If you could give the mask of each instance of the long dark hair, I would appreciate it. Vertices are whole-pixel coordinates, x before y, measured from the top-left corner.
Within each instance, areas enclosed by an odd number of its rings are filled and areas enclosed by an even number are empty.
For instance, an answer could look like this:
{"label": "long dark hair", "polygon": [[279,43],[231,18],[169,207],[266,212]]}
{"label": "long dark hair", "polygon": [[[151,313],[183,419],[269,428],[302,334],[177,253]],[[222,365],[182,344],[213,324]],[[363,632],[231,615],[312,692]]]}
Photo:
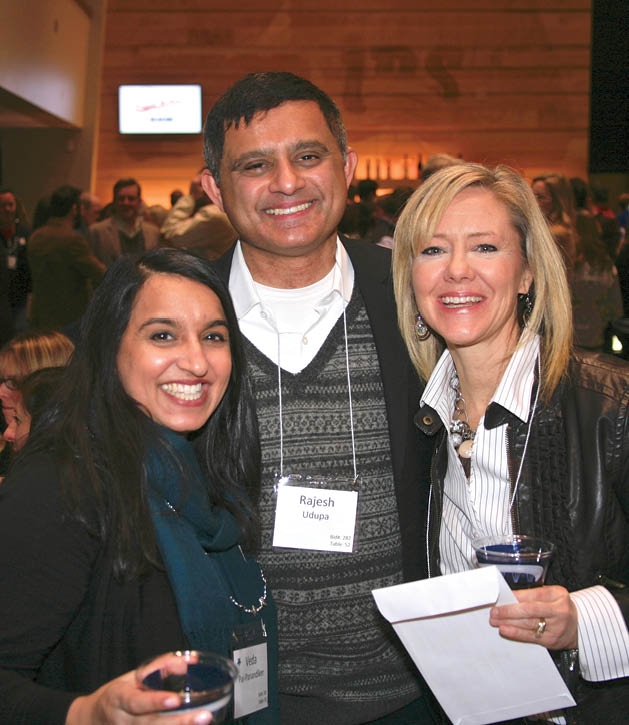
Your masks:
{"label": "long dark hair", "polygon": [[117,355],[137,296],[145,281],[154,273],[177,275],[205,285],[216,294],[222,305],[228,325],[232,364],[231,377],[223,399],[204,426],[192,436],[199,463],[209,482],[208,496],[213,504],[227,509],[235,515],[243,533],[243,543],[253,550],[258,534],[257,517],[254,509],[259,494],[260,454],[255,411],[238,324],[229,293],[224,283],[206,261],[181,250],[161,248],[134,258],[122,257],[113,264],[98,287],[82,321],[79,342],[53,401],[54,413],[52,422],[33,431],[23,451],[22,460],[36,451],[48,451],[56,462],[70,512],[113,546],[115,574],[120,578],[135,576],[157,560],[154,534],[146,498],[146,461],[148,448],[172,451],[159,427],[150,420],[124,390],[117,369]]}

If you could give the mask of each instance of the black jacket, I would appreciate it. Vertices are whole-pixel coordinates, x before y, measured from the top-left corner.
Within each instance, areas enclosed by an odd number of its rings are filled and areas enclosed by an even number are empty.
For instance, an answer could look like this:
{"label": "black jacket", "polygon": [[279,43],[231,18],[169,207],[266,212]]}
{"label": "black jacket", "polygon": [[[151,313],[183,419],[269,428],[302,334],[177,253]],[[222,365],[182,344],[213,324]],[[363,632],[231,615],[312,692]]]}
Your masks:
{"label": "black jacket", "polygon": [[153,567],[143,579],[120,582],[113,576],[114,554],[110,541],[105,547],[83,524],[67,516],[57,469],[48,456],[34,455],[12,471],[0,488],[0,723],[15,725],[60,725],[65,723],[68,709],[77,695],[92,692],[106,682],[137,667],[141,662],[164,652],[189,647],[181,627],[174,595],[165,571]]}
{"label": "black jacket", "polygon": [[[548,403],[540,405],[535,413],[512,516],[514,531],[543,537],[556,543],[556,550],[546,583],[564,585],[570,592],[602,583],[617,599],[626,621],[629,617],[629,365],[609,356],[579,351],[572,356],[568,372]],[[447,466],[446,432],[437,413],[425,405],[415,417],[417,426],[430,435],[438,435],[431,471],[432,499],[428,531],[431,573],[439,574],[439,540],[443,495],[443,483]],[[512,488],[522,458],[528,425],[497,404],[490,404],[485,416],[485,427],[490,428],[507,423],[507,442]],[[626,678],[609,685],[615,694],[609,698],[609,710],[600,700],[606,687],[597,684],[589,688],[582,683],[580,696],[596,702],[595,716],[615,723],[619,713],[626,717],[627,709],[618,709],[629,698],[629,684]],[[578,722],[600,722],[604,720],[577,719]]]}

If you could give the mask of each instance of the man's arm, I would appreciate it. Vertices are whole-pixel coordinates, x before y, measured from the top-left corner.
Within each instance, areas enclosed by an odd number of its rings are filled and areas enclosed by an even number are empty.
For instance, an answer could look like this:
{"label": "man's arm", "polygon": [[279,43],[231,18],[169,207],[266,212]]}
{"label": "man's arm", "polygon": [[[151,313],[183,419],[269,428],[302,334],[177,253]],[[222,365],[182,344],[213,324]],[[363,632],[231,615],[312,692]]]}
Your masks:
{"label": "man's arm", "polygon": [[189,193],[181,197],[166,218],[161,228],[161,233],[165,241],[172,246],[184,248],[192,248],[207,244],[207,238],[199,228],[200,219],[195,216],[195,200]]}
{"label": "man's arm", "polygon": [[86,278],[90,280],[96,284],[100,282],[106,271],[105,265],[93,254],[90,251],[87,243],[82,235],[77,235],[73,242],[70,251],[73,266]]}

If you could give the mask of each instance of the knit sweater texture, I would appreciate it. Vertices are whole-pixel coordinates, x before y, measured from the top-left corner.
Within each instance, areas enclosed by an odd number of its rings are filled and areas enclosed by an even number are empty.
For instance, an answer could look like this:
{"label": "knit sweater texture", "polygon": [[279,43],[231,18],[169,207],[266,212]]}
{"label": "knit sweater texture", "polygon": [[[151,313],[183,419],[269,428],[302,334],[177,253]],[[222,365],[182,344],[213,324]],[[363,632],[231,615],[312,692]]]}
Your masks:
{"label": "knit sweater texture", "polygon": [[[370,324],[359,290],[355,288],[346,315],[357,471],[360,480],[354,554],[282,548],[272,546],[276,500],[274,478],[280,468],[280,423],[277,366],[248,342],[248,358],[255,385],[263,458],[263,484],[260,505],[263,532],[260,559],[276,601],[280,636],[280,703],[282,722],[342,724],[363,723],[400,708],[420,696],[417,673],[392,629],[379,614],[370,591],[402,582],[400,529],[391,462],[390,441],[379,365]],[[354,473],[344,323],[342,315],[313,362],[297,375],[281,370],[283,447],[283,474],[298,474],[352,481]]]}

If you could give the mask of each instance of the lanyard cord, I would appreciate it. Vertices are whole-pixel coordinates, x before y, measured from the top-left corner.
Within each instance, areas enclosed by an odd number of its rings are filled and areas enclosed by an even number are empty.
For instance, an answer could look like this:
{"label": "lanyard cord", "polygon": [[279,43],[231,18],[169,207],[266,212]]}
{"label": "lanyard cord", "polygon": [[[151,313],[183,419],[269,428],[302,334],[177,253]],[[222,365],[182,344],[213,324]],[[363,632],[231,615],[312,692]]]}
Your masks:
{"label": "lanyard cord", "polygon": [[279,419],[280,447],[280,475],[282,478],[284,474],[283,465],[283,451],[284,447],[283,442],[283,417],[282,394],[281,376],[280,355],[280,334],[277,330],[277,358],[278,362],[277,366],[278,372],[278,397]]}
{"label": "lanyard cord", "polygon": [[358,476],[357,471],[356,451],[353,406],[349,358],[348,339],[346,313],[344,304],[343,309],[343,318],[345,343],[346,365],[349,403],[350,425],[352,448],[352,453],[354,477],[354,481],[356,481]]}

